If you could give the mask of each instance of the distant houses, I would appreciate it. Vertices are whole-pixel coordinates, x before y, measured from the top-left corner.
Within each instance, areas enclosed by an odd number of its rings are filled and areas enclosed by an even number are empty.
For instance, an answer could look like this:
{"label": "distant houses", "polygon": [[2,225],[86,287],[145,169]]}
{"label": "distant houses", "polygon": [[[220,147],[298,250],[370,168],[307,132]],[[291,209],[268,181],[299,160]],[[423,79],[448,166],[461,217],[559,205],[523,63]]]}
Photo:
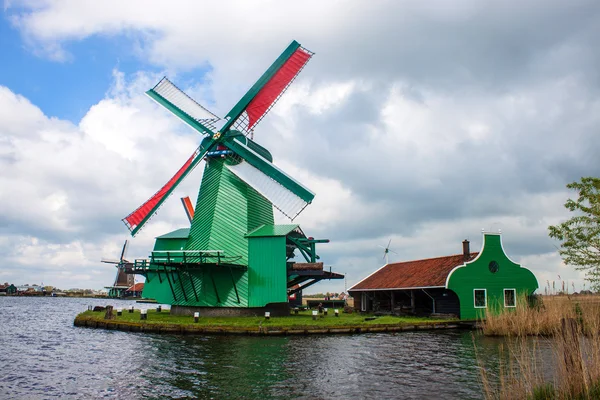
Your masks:
{"label": "distant houses", "polygon": [[107,292],[102,290],[82,289],[74,288],[63,291],[52,286],[32,284],[15,285],[5,282],[4,284],[0,284],[0,296],[5,295],[28,296],[49,296],[72,297],[107,297]]}
{"label": "distant houses", "polygon": [[125,292],[125,297],[142,297],[143,287],[144,289],[144,283],[135,283],[135,284],[128,288]]}
{"label": "distant houses", "polygon": [[36,284],[30,285],[27,284],[23,285],[16,285],[5,282],[4,284],[0,284],[0,295],[17,295],[22,294],[39,295],[43,295],[45,291],[45,287]]}
{"label": "distant houses", "polygon": [[4,284],[0,284],[0,295],[11,295],[16,293],[17,289],[15,285],[5,282]]}
{"label": "distant houses", "polygon": [[355,309],[366,312],[385,312],[427,315],[438,314],[452,314],[464,319],[484,318],[488,312],[501,309],[512,309],[519,306],[517,299],[521,296],[530,296],[539,286],[532,272],[511,260],[504,251],[500,234],[492,233],[484,233],[482,250],[471,254],[468,241],[464,240],[462,254],[396,263],[387,264],[362,280],[348,290],[354,298]]}

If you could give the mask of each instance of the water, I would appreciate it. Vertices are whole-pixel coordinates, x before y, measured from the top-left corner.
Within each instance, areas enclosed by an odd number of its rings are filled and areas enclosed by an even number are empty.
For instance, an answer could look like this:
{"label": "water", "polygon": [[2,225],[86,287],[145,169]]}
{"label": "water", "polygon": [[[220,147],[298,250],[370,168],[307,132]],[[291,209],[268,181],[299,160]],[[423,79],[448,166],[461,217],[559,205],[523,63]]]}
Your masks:
{"label": "water", "polygon": [[[182,336],[119,332],[73,327],[73,320],[77,313],[86,310],[88,305],[112,305],[125,308],[135,303],[117,300],[48,298],[0,297],[0,399],[42,399],[49,398],[84,399],[107,398],[148,399],[227,398],[285,398],[322,399],[335,398],[482,399],[471,331],[410,332],[391,334],[289,337]],[[481,339],[478,344],[480,356],[489,357],[496,353],[498,340]],[[155,306],[136,303],[136,308]]]}

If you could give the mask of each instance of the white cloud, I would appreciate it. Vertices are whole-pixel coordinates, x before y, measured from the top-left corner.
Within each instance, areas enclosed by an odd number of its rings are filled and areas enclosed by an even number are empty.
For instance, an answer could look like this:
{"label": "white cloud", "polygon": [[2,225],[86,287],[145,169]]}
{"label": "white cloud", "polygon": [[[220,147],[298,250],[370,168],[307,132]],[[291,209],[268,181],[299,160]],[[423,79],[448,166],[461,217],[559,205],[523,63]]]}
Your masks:
{"label": "white cloud", "polygon": [[[162,186],[197,147],[200,137],[163,112],[140,92],[130,98],[131,88],[147,78],[139,75],[134,81],[123,84],[121,75],[116,74],[115,84],[109,96],[90,108],[79,125],[45,116],[40,109],[6,87],[0,87],[0,149],[1,187],[8,189],[0,191],[0,219],[3,223],[0,246],[11,255],[9,265],[18,273],[3,271],[2,276],[10,275],[19,283],[39,281],[38,271],[43,271],[47,283],[62,287],[99,287],[110,283],[115,268],[98,263],[102,256],[114,258],[127,235],[126,230],[119,220]],[[143,257],[149,252],[154,237],[186,221],[178,202],[168,202],[160,212],[169,222],[154,222],[136,238],[131,250],[132,257]],[[200,169],[181,188],[183,194],[196,195]]]}
{"label": "white cloud", "polygon": [[[471,235],[475,249],[480,229],[504,229],[507,251],[536,272],[540,281],[559,274],[580,283],[582,275],[561,264],[546,233],[547,226],[566,218],[564,184],[583,175],[599,175],[597,130],[600,126],[599,63],[596,50],[600,11],[592,2],[576,7],[560,2],[532,2],[525,7],[507,3],[454,2],[450,8],[445,2],[304,2],[301,7],[285,2],[179,2],[177,7],[162,1],[99,2],[22,0],[4,3],[8,14],[30,48],[45,58],[77,62],[70,43],[97,37],[128,44],[139,58],[175,78],[183,71],[201,68],[208,71],[201,82],[188,79],[189,92],[223,116],[292,37],[318,53],[278,105],[257,130],[256,139],[273,153],[276,163],[317,193],[314,203],[298,218],[307,234],[333,239],[320,250],[336,268],[349,274],[348,284],[360,279],[382,263],[378,246],[391,238],[401,260],[459,253],[461,240]],[[40,262],[48,256],[52,268],[78,286],[96,277],[98,257],[116,255],[126,234],[119,220],[157,190],[191,154],[201,138],[142,96],[163,74],[141,72],[126,77],[118,69],[104,99],[91,107],[81,121],[71,122],[53,118],[7,87],[0,87],[0,165],[3,169],[0,197],[0,219],[7,228],[0,235],[2,249],[31,239],[17,260],[25,266],[27,253]],[[152,246],[152,237],[186,223],[178,202],[170,200],[134,242],[131,253],[142,257]],[[178,192],[195,197],[201,172],[199,167]],[[113,280],[110,267],[102,275],[105,283]],[[87,264],[91,273],[80,273],[80,264]],[[340,288],[340,281],[326,287]]]}

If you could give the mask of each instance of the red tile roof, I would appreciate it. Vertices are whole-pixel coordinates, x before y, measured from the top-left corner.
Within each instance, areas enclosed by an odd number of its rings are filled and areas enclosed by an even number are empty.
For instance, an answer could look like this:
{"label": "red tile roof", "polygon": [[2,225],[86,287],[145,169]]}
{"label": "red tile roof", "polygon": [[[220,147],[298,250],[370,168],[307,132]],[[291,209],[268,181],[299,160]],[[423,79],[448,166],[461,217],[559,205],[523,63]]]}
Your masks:
{"label": "red tile roof", "polygon": [[[388,264],[358,283],[350,289],[350,291],[370,289],[370,290],[385,289],[415,288],[426,287],[445,287],[446,279],[452,269],[464,263],[464,258],[463,254],[456,255]],[[469,261],[476,257],[479,253],[470,253]]]}
{"label": "red tile roof", "polygon": [[127,289],[127,291],[133,291],[137,292],[142,291],[144,287],[144,283],[137,283]]}

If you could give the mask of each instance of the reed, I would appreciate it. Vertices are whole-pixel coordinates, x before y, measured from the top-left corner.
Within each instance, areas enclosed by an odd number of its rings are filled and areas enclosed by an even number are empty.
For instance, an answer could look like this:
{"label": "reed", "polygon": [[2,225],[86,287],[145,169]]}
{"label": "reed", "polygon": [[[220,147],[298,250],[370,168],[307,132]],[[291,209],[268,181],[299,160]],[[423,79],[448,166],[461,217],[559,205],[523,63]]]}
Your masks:
{"label": "reed", "polygon": [[561,318],[575,318],[575,305],[568,297],[556,296],[556,298],[546,298],[540,303],[534,306],[529,306],[527,298],[521,296],[517,300],[517,307],[514,309],[503,309],[499,312],[488,314],[486,319],[480,322],[484,334],[490,336],[525,336],[530,335],[553,336],[560,327]]}
{"label": "reed", "polygon": [[[600,298],[596,296],[555,296],[545,298],[542,304],[537,307],[527,307],[524,299],[520,299],[520,304],[515,310],[489,315],[486,321],[482,321],[483,333],[487,335],[500,335],[507,336],[506,344],[500,347],[498,373],[494,375],[478,356],[483,394],[486,399],[600,399]],[[550,377],[542,375],[544,370],[552,372]]]}

